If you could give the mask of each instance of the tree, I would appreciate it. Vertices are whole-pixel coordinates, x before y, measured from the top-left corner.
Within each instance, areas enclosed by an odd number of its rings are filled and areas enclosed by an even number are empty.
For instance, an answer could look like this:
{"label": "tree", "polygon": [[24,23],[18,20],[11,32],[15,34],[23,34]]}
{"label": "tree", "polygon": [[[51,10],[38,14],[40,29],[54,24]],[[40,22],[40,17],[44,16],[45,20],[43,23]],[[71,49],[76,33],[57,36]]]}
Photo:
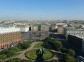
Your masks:
{"label": "tree", "polygon": [[76,62],[76,59],[68,54],[65,54],[64,61],[62,62]]}
{"label": "tree", "polygon": [[22,49],[26,49],[30,46],[30,42],[26,41],[28,42],[25,42],[18,44],[18,47]]}
{"label": "tree", "polygon": [[68,49],[67,53],[72,56],[75,56],[75,51],[71,49]]}
{"label": "tree", "polygon": [[62,49],[62,45],[61,41],[59,41],[55,39],[48,37],[44,39],[45,46],[48,48],[51,48],[55,50],[61,50]]}
{"label": "tree", "polygon": [[5,56],[10,57],[17,54],[16,50],[14,50],[11,48],[3,50],[0,52],[0,56],[1,55],[3,54],[4,56],[7,55]]}
{"label": "tree", "polygon": [[57,41],[53,41],[53,47],[54,49],[59,51],[60,50],[62,49],[62,45],[61,42],[56,40]]}
{"label": "tree", "polygon": [[12,50],[8,50],[6,54],[8,58],[9,57],[13,56],[17,54],[18,53]]}
{"label": "tree", "polygon": [[11,47],[7,50],[13,50],[11,51],[19,52],[21,50],[17,47]]}
{"label": "tree", "polygon": [[51,42],[52,40],[50,37],[46,37],[43,41],[44,41],[44,47],[50,49],[52,49],[52,45],[53,46]]}
{"label": "tree", "polygon": [[5,54],[0,54],[0,59],[3,60],[7,58],[7,55]]}
{"label": "tree", "polygon": [[67,49],[66,48],[62,48],[61,52],[63,53],[67,53]]}
{"label": "tree", "polygon": [[59,41],[55,39],[48,37],[46,39],[45,37],[44,43],[45,41],[45,45],[49,48],[51,48],[55,50],[61,50],[62,49],[62,45],[61,41]]}
{"label": "tree", "polygon": [[0,50],[0,54],[6,54],[8,50],[9,49],[5,49],[1,51]]}

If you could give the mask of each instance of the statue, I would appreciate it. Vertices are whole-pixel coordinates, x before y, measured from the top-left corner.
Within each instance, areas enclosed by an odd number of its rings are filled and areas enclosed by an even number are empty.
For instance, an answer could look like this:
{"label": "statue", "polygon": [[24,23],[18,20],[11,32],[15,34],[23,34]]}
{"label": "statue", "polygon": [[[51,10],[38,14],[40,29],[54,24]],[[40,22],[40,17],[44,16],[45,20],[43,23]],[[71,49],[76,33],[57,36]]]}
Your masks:
{"label": "statue", "polygon": [[43,58],[44,50],[45,49],[41,48],[37,50],[36,51],[36,56],[37,54],[36,62],[44,62]]}

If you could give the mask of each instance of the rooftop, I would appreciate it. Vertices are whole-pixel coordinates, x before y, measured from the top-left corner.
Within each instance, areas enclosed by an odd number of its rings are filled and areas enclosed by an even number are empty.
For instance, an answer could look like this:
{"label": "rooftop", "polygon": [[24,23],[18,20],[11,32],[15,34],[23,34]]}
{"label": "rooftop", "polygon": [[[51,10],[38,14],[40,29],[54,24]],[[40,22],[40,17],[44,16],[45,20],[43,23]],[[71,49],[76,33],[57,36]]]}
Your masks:
{"label": "rooftop", "polygon": [[15,27],[11,26],[13,27],[0,27],[0,34],[8,33],[12,32],[16,32],[20,31],[20,28]]}

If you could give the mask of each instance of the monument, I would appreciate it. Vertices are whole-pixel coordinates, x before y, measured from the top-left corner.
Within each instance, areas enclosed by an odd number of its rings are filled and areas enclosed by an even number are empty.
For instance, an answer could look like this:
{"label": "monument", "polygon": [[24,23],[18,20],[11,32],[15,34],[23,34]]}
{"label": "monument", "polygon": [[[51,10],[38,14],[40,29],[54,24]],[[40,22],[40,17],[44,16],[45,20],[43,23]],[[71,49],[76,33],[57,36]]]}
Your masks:
{"label": "monument", "polygon": [[43,56],[44,52],[44,49],[42,48],[38,49],[37,48],[36,53],[37,57],[35,62],[44,62]]}

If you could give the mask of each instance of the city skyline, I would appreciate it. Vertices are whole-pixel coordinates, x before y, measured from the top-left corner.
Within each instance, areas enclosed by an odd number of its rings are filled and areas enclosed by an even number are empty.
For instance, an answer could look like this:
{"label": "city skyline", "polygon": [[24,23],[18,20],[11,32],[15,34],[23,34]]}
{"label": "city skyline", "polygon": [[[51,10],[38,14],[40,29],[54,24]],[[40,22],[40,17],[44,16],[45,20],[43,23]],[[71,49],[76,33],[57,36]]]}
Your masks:
{"label": "city skyline", "polygon": [[31,19],[35,20],[39,19],[46,20],[56,20],[54,19],[59,20],[57,19],[64,20],[62,19],[67,20],[84,20],[84,6],[83,8],[84,4],[84,0],[1,0],[0,3],[0,19],[3,20],[9,19],[13,19],[20,20],[18,19],[23,20],[21,19],[25,20],[23,19],[27,20],[31,20]]}

